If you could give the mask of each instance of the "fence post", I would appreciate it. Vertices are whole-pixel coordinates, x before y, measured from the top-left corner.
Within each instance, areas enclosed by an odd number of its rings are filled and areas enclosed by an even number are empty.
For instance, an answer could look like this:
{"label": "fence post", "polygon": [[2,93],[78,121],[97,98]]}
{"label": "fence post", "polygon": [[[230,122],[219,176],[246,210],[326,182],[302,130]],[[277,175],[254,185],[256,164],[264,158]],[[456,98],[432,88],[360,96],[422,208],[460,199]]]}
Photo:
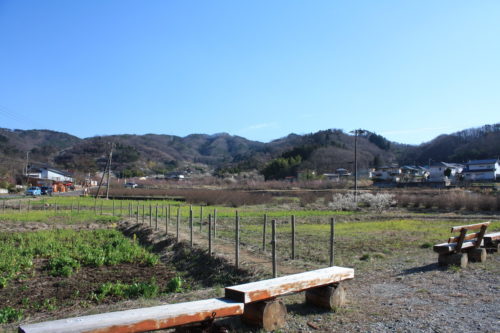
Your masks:
{"label": "fence post", "polygon": [[137,203],[136,218],[136,223],[139,223],[139,204]]}
{"label": "fence post", "polygon": [[100,215],[103,215],[103,201],[101,201],[100,210]]}
{"label": "fence post", "polygon": [[150,203],[149,206],[149,226],[152,227],[152,207]]}
{"label": "fence post", "polygon": [[128,212],[129,218],[131,218],[132,212],[132,205],[130,202],[128,205]]}
{"label": "fence post", "polygon": [[21,202],[19,199],[19,211],[23,210],[22,209]]}
{"label": "fence post", "polygon": [[291,253],[291,259],[294,260],[295,258],[295,215],[292,215],[291,220],[291,229],[292,234],[291,245],[292,246]]}
{"label": "fence post", "polygon": [[3,212],[5,212],[6,208],[6,200],[3,200]]}
{"label": "fence post", "polygon": [[168,212],[169,214],[168,210],[168,206],[166,206],[165,209],[165,235],[168,235]]}
{"label": "fence post", "polygon": [[155,230],[158,230],[158,205],[156,205],[155,208]]}
{"label": "fence post", "polygon": [[169,203],[167,207],[168,209],[168,222],[170,222],[171,218],[171,206]]}
{"label": "fence post", "polygon": [[94,201],[94,214],[97,214],[97,198],[95,198]]}
{"label": "fence post", "polygon": [[239,234],[240,232],[240,228],[239,221],[240,223],[238,211],[236,211],[235,222],[235,264],[236,268],[239,268],[239,246],[240,236]]}
{"label": "fence post", "polygon": [[208,216],[208,251],[210,256],[212,256],[212,217],[210,213]]}
{"label": "fence post", "polygon": [[28,198],[27,211],[30,212],[30,210],[31,200],[29,199]]}
{"label": "fence post", "polygon": [[192,206],[190,206],[189,217],[190,236],[190,246],[193,247],[193,213]]}
{"label": "fence post", "polygon": [[214,207],[213,225],[213,235],[215,239],[216,237],[216,232],[217,216],[217,211]]}
{"label": "fence post", "polygon": [[266,234],[267,218],[267,214],[264,214],[263,227],[263,237],[262,250],[265,251],[266,249]]}
{"label": "fence post", "polygon": [[145,221],[145,204],[143,204],[142,207],[142,222],[144,225]]}
{"label": "fence post", "polygon": [[273,219],[272,222],[272,243],[271,241],[272,247],[272,264],[273,278],[276,278],[277,276],[277,266],[276,247],[276,220]]}
{"label": "fence post", "polygon": [[334,266],[334,236],[335,222],[335,218],[331,218],[330,223],[330,267]]}
{"label": "fence post", "polygon": [[79,214],[80,210],[80,202],[78,199],[77,206],[77,211]]}
{"label": "fence post", "polygon": [[115,201],[113,198],[112,203],[112,216],[115,216]]}
{"label": "fence post", "polygon": [[[120,200],[120,214],[118,215],[123,216],[123,200]],[[131,217],[130,215],[129,217]]]}
{"label": "fence post", "polygon": [[203,215],[203,206],[200,206],[200,232],[202,231]]}
{"label": "fence post", "polygon": [[176,242],[179,242],[179,232],[180,216],[180,206],[178,206],[177,211],[176,229]]}
{"label": "fence post", "polygon": [[[72,201],[71,203],[71,207],[70,212],[73,213],[73,212],[74,206],[73,208],[74,205]],[[29,210],[29,202],[28,204],[28,212]]]}

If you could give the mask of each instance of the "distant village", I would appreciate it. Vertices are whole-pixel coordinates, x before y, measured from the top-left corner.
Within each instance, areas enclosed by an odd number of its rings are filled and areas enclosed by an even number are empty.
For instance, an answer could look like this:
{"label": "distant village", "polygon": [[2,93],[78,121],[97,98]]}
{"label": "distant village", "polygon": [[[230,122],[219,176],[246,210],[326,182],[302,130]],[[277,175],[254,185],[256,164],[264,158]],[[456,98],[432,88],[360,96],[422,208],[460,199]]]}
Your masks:
{"label": "distant village", "polygon": [[404,166],[392,165],[379,167],[370,171],[369,176],[375,185],[379,186],[414,185],[427,185],[444,186],[457,185],[476,182],[492,182],[500,180],[500,160],[498,159],[476,160],[472,160],[463,164],[440,162],[429,163],[427,166]]}

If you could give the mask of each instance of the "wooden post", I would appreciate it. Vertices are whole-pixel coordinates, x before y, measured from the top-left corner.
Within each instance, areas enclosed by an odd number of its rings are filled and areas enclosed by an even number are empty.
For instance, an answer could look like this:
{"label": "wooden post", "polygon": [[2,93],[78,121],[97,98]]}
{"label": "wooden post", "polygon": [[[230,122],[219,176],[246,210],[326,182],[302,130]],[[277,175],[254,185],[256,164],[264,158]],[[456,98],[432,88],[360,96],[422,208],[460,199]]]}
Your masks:
{"label": "wooden post", "polygon": [[292,232],[291,239],[291,259],[294,260],[295,258],[295,215],[292,215],[291,218],[291,234]]}
{"label": "wooden post", "polygon": [[115,201],[113,198],[112,203],[112,216],[115,216]]}
{"label": "wooden post", "polygon": [[170,212],[168,211],[169,207],[167,207],[169,206],[165,207],[165,235],[168,235],[168,215]]}
{"label": "wooden post", "polygon": [[[74,205],[72,201],[71,204],[70,212],[73,213],[73,212],[74,206],[73,208]],[[29,201],[28,203],[28,212],[29,210]]]}
{"label": "wooden post", "polygon": [[214,208],[213,224],[213,235],[215,239],[216,237],[216,233],[217,217],[217,210],[215,209]]}
{"label": "wooden post", "polygon": [[5,212],[6,208],[6,202],[7,201],[3,200],[3,212]]}
{"label": "wooden post", "polygon": [[150,203],[149,206],[149,226],[152,227],[152,207]]}
{"label": "wooden post", "polygon": [[21,202],[20,199],[18,203],[19,203],[19,211],[23,210],[22,209]]}
{"label": "wooden post", "polygon": [[94,201],[94,214],[97,214],[97,198],[95,198]]}
{"label": "wooden post", "polygon": [[262,250],[265,251],[266,249],[266,235],[267,219],[267,214],[264,214],[263,227],[263,237]]}
{"label": "wooden post", "polygon": [[208,252],[211,257],[212,254],[212,217],[210,213],[208,216]]}
{"label": "wooden post", "polygon": [[155,230],[158,230],[158,205],[156,205],[155,208]]}
{"label": "wooden post", "polygon": [[335,218],[331,218],[330,223],[330,267],[334,266],[334,236],[335,222]]}
{"label": "wooden post", "polygon": [[235,267],[238,268],[239,268],[239,247],[240,237],[239,232],[240,234],[239,216],[238,211],[236,211],[235,222]]}
{"label": "wooden post", "polygon": [[129,217],[130,218],[131,218],[132,212],[132,204],[130,203],[129,202],[128,209],[129,215],[128,213]]}
{"label": "wooden post", "polygon": [[276,220],[273,219],[272,222],[272,264],[273,278],[276,278],[278,274],[277,273],[277,266],[276,247]]}
{"label": "wooden post", "polygon": [[190,246],[193,247],[193,213],[192,206],[190,206],[189,217],[190,236]]}
{"label": "wooden post", "polygon": [[[119,215],[122,216],[123,216],[123,200],[120,200],[120,211]],[[130,207],[130,204],[129,205]]]}
{"label": "wooden post", "polygon": [[80,202],[78,199],[77,206],[77,211],[79,214],[80,210]]}
{"label": "wooden post", "polygon": [[136,223],[139,223],[139,204],[137,203],[136,218]]}
{"label": "wooden post", "polygon": [[[58,210],[58,205],[56,201],[54,208],[55,212],[59,211]],[[21,210],[21,206],[19,206],[19,210]]]}
{"label": "wooden post", "polygon": [[176,229],[176,242],[179,242],[179,233],[180,217],[180,206],[178,206],[177,211]]}
{"label": "wooden post", "polygon": [[144,225],[145,221],[145,206],[143,203],[142,208],[142,222]]}
{"label": "wooden post", "polygon": [[103,201],[101,201],[100,210],[100,215],[103,215]]}
{"label": "wooden post", "polygon": [[200,232],[202,231],[203,215],[203,206],[200,206]]}
{"label": "wooden post", "polygon": [[168,208],[168,222],[170,222],[171,218],[171,205],[169,204],[167,208]]}
{"label": "wooden post", "polygon": [[28,198],[27,211],[30,212],[31,200],[29,199]]}

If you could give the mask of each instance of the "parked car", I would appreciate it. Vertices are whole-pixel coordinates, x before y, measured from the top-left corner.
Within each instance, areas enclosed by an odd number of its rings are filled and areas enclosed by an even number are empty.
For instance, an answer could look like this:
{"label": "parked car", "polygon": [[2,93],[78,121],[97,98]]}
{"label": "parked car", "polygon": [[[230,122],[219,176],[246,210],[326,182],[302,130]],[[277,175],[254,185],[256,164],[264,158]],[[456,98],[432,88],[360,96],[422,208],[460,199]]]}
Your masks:
{"label": "parked car", "polygon": [[37,196],[41,195],[41,188],[39,187],[31,187],[27,189],[25,193],[26,195]]}
{"label": "parked car", "polygon": [[124,183],[124,187],[129,188],[137,188],[138,186],[138,184],[136,183],[129,182],[125,184]]}
{"label": "parked car", "polygon": [[51,196],[53,192],[53,191],[52,187],[44,186],[42,186],[41,189],[41,194],[44,195],[49,195]]}

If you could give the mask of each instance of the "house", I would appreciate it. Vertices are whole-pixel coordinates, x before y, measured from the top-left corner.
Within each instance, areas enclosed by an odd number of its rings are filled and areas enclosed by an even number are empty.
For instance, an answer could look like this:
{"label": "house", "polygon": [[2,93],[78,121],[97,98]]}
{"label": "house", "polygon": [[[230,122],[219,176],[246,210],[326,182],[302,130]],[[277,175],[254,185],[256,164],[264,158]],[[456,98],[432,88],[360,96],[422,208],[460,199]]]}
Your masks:
{"label": "house", "polygon": [[413,183],[422,182],[427,180],[429,176],[429,173],[425,168],[417,166],[405,166],[401,167],[401,172],[400,181],[404,183]]}
{"label": "house", "polygon": [[74,182],[74,178],[70,173],[60,170],[51,167],[46,165],[30,165],[28,169],[28,182],[34,185],[52,187],[54,192],[66,192],[69,188],[73,186]]}
{"label": "house", "polygon": [[462,173],[464,181],[494,181],[500,179],[500,163],[499,159],[489,159],[487,160],[473,160],[466,163],[466,167]]}
{"label": "house", "polygon": [[351,174],[347,169],[343,168],[338,168],[335,173],[324,173],[323,176],[330,180],[337,181],[337,182],[340,181],[341,178],[343,178],[351,176]]}
{"label": "house", "polygon": [[373,170],[369,172],[369,178],[373,180],[375,182],[399,182],[402,171],[400,167],[398,165],[394,164],[393,165],[387,166],[383,166]]}
{"label": "house", "polygon": [[436,182],[453,183],[457,181],[459,176],[463,170],[464,166],[460,164],[441,162],[435,162],[428,167],[427,170],[429,172],[428,181],[431,182]]}

